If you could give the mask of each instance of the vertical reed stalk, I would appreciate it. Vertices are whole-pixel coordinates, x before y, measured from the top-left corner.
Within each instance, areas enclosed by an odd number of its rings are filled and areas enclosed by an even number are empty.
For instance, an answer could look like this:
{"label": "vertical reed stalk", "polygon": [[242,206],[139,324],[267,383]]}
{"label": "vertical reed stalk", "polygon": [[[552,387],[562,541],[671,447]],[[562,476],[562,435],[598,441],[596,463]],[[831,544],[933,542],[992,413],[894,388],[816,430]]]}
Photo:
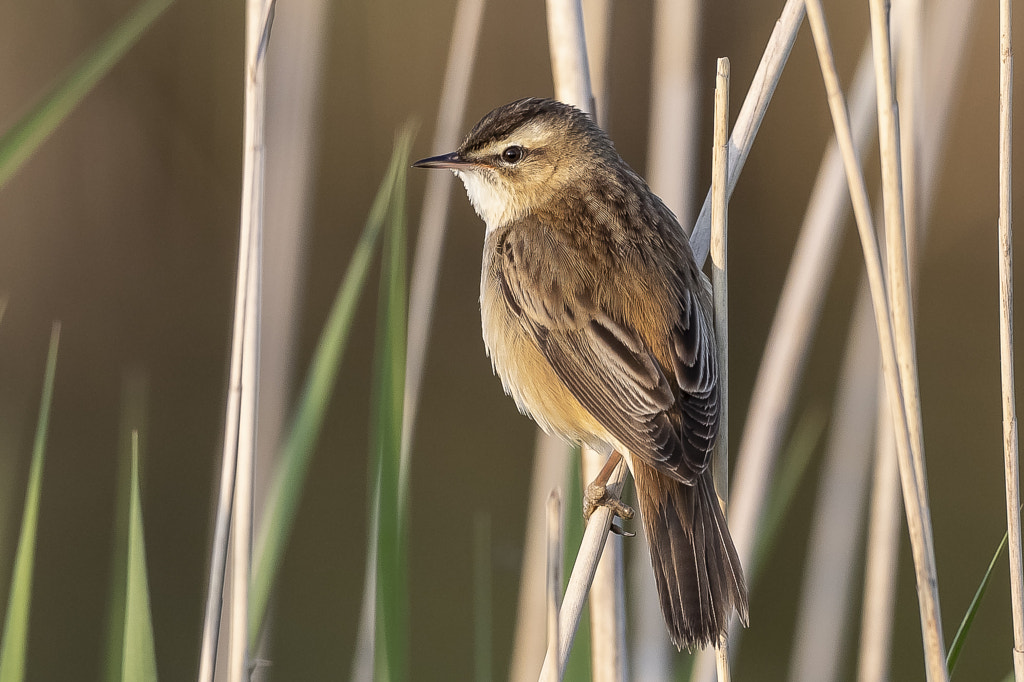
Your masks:
{"label": "vertical reed stalk", "polygon": [[[820,2],[816,0],[807,0],[808,12],[828,96],[829,105],[844,161],[867,270],[877,330],[879,334],[883,365],[890,407],[893,413],[902,482],[912,543],[919,590],[919,600],[929,679],[945,679],[944,653],[938,611],[934,556],[931,545],[930,518],[922,485],[918,484],[918,468],[915,464],[910,442],[912,437],[908,419],[908,406],[904,399],[890,306],[862,174],[855,154],[843,95],[839,85]],[[877,26],[872,25],[876,57],[876,79],[884,79],[891,86],[891,73],[879,71]],[[887,111],[891,114],[892,97],[891,89],[879,87],[879,96],[885,98]],[[896,163],[897,174],[895,180],[898,194],[898,154],[889,158],[889,164]],[[888,29],[884,33],[884,53],[889,54]],[[890,125],[888,137],[894,136],[895,128]],[[880,131],[885,127],[880,113]],[[913,416],[919,420],[919,412]]]}
{"label": "vertical reed stalk", "polygon": [[1024,682],[1024,569],[1022,565],[1021,546],[1018,444],[1014,384],[1013,343],[1013,303],[1011,209],[1012,196],[1011,191],[1012,95],[1013,70],[1011,32],[1011,0],[1000,0],[1000,75],[999,134],[999,298],[1000,320],[999,324],[1004,453],[1009,559],[1014,641],[1013,657],[1016,682]]}
{"label": "vertical reed stalk", "polygon": [[[711,193],[712,199],[712,232],[710,250],[712,261],[712,281],[714,301],[714,322],[719,373],[719,395],[720,413],[719,430],[714,452],[714,479],[723,511],[727,511],[728,503],[729,418],[728,317],[727,231],[728,209],[726,186],[727,175],[730,62],[728,58],[719,58],[717,62],[714,108],[714,128]],[[716,664],[719,682],[728,682],[731,678],[728,654],[727,633],[722,633],[716,648]]]}
{"label": "vertical reed stalk", "polygon": [[204,625],[199,677],[201,682],[213,682],[230,524],[234,543],[228,673],[230,682],[240,681],[245,673],[246,661],[248,587],[251,553],[252,473],[255,456],[256,396],[257,388],[259,299],[262,232],[264,151],[263,134],[265,54],[270,33],[273,1],[248,0],[246,12],[245,99],[243,180],[238,263],[228,398],[219,498]]}
{"label": "vertical reed stalk", "polygon": [[914,504],[907,504],[908,522],[911,526],[921,615],[927,676],[930,681],[947,679],[932,531],[928,501],[922,426],[914,340],[912,303],[909,282],[909,268],[901,173],[898,115],[893,84],[888,9],[886,0],[870,0],[871,29],[875,64],[888,276],[889,313],[892,329],[896,366],[903,399],[911,468],[900,465],[905,492],[908,479],[916,488]]}

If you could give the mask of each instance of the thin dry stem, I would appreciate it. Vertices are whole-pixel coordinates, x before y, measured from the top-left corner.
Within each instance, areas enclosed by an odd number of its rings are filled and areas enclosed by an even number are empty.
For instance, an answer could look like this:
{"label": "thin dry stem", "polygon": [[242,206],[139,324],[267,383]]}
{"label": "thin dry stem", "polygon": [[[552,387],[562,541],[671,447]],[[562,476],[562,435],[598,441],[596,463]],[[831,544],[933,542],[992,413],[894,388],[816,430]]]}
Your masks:
{"label": "thin dry stem", "polygon": [[[730,62],[728,58],[719,58],[717,62],[714,115],[714,129],[711,194],[712,198],[712,232],[710,250],[712,261],[712,279],[714,302],[714,320],[719,377],[719,403],[721,407],[718,436],[715,446],[714,478],[721,505],[726,511],[728,502],[729,417],[728,384],[728,303],[727,240],[728,205],[725,188],[727,177]],[[719,682],[731,680],[726,633],[722,633],[716,648],[716,665]]]}
{"label": "thin dry stem", "polygon": [[[917,225],[908,236],[908,254],[913,264],[914,244],[923,242],[928,214],[934,196],[951,105],[958,90],[964,62],[963,58],[972,15],[978,3],[946,0],[932,6],[919,60],[925,67],[919,78],[922,95],[928,96],[916,110],[917,115],[911,122],[917,129],[917,135],[905,135],[904,138],[919,138],[918,152],[913,155],[915,173],[920,179],[904,186],[917,185],[917,197],[904,201],[908,208],[908,220],[915,210],[919,216],[907,225]],[[872,493],[872,512],[868,531],[864,603],[863,602],[859,670],[859,679],[863,681],[884,679],[887,675],[895,598],[895,573],[899,550],[900,500],[900,480],[888,402],[881,392],[880,409],[886,411],[886,419],[879,419],[880,429],[875,481]],[[914,59],[900,68],[913,68]],[[913,94],[904,93],[903,97],[912,101]],[[880,391],[885,391],[884,383],[880,380]],[[919,20],[912,16],[911,25]]]}
{"label": "thin dry stem", "polygon": [[1013,304],[1011,211],[1012,81],[1011,0],[1000,0],[1000,80],[999,135],[999,298],[1000,320],[999,328],[1005,476],[1009,549],[1009,559],[1014,639],[1013,659],[1016,682],[1024,682],[1024,572],[1021,551],[1019,470],[1017,429],[1014,384],[1013,343]]}
{"label": "thin dry stem", "polygon": [[[885,282],[871,218],[864,181],[855,154],[844,101],[835,69],[820,3],[813,0],[807,0],[808,12],[828,96],[828,100],[845,166],[866,265],[869,284],[882,353],[882,363],[896,435],[902,483],[912,543],[926,653],[926,668],[930,680],[946,678],[938,605],[936,571],[931,542],[930,520],[922,485],[918,484],[918,468],[914,463],[910,442],[911,434],[907,419],[907,405],[904,400]],[[876,78],[888,78],[887,74],[879,74],[876,55]],[[891,102],[891,89],[884,93],[887,102]],[[886,30],[884,50],[888,53],[888,34]],[[876,54],[878,38],[873,31]]]}
{"label": "thin dry stem", "polygon": [[[591,673],[593,682],[619,682],[626,679],[625,618],[622,553],[623,549],[622,537],[611,535],[608,539],[597,567],[588,600],[590,615],[591,659]],[[582,449],[582,484],[585,485],[596,478],[608,457],[584,445]]]}
{"label": "thin dry stem", "polygon": [[872,682],[887,679],[891,649],[900,532],[902,523],[900,483],[891,412],[887,400],[884,380],[879,376],[877,383],[877,421],[874,470],[865,564],[864,592],[862,601],[858,677],[859,682]]}
{"label": "thin dry stem", "polygon": [[252,484],[255,456],[258,358],[259,302],[263,209],[265,77],[265,57],[273,3],[251,0],[247,3],[246,20],[245,100],[243,179],[239,252],[227,412],[218,507],[204,624],[199,679],[204,682],[214,678],[227,549],[229,520],[233,545],[230,632],[228,655],[228,680],[240,682],[246,672],[248,584],[251,559]]}

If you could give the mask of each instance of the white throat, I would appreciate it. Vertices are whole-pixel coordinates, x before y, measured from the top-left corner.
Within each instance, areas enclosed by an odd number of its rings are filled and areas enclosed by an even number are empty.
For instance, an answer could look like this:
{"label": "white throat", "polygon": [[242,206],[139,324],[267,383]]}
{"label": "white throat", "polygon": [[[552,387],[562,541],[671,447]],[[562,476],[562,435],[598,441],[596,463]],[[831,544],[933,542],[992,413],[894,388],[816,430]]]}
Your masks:
{"label": "white throat", "polygon": [[519,208],[514,196],[504,190],[500,183],[490,182],[481,176],[478,172],[453,170],[454,174],[461,179],[466,189],[468,197],[476,212],[484,221],[486,225],[486,231],[489,235],[494,230],[507,224],[516,218],[519,212]]}

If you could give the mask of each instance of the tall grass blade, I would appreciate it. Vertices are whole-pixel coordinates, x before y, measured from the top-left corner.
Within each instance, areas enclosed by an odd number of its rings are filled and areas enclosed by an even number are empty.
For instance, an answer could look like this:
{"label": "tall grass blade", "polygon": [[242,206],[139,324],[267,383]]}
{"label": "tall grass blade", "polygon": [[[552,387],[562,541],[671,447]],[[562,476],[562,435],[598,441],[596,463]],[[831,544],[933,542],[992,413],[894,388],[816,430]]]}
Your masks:
{"label": "tall grass blade", "polygon": [[118,450],[118,472],[112,547],[110,565],[109,589],[107,603],[106,649],[102,679],[108,682],[120,682],[125,674],[123,670],[126,620],[125,616],[128,596],[130,538],[133,463],[133,453],[140,450],[140,433],[145,422],[147,384],[145,374],[137,370],[130,370],[123,375]]}
{"label": "tall grass blade", "polygon": [[270,592],[293,524],[315,445],[321,429],[342,357],[350,334],[352,320],[365,283],[376,242],[383,227],[398,175],[406,167],[412,135],[406,130],[398,139],[385,177],[379,189],[320,338],[268,494],[263,524],[260,528],[256,548],[250,595],[249,641],[252,648],[256,647],[263,624]]}
{"label": "tall grass blade", "polygon": [[57,83],[47,95],[18,122],[0,138],[0,188],[9,180],[90,91],[137,41],[152,24],[170,5],[173,0],[147,0],[142,3],[90,53]]}
{"label": "tall grass blade", "polygon": [[52,328],[30,470],[19,539],[12,576],[10,593],[0,648],[0,682],[21,682],[25,677],[25,664],[29,623],[35,547],[41,492],[41,480],[52,400],[61,323],[55,322]]}
{"label": "tall grass blade", "polygon": [[157,676],[152,618],[150,605],[138,468],[139,447],[138,431],[132,433],[130,501],[129,505],[126,600],[124,614],[124,632],[122,666],[122,681],[127,682],[156,682]]}
{"label": "tall grass blade", "polygon": [[[409,617],[408,578],[408,494],[409,456],[401,447],[406,355],[406,317],[407,313],[405,200],[406,164],[402,164],[396,174],[390,204],[390,226],[381,275],[381,291],[379,308],[370,441],[371,459],[378,474],[377,507],[376,613],[375,680],[408,680]],[[401,135],[403,139],[412,134],[407,127]]]}
{"label": "tall grass blade", "polygon": [[949,649],[946,660],[946,668],[951,678],[965,641],[981,603],[991,581],[993,570],[1002,552],[1008,541],[1008,536],[1005,532],[1003,537],[993,556],[978,588],[960,624]]}

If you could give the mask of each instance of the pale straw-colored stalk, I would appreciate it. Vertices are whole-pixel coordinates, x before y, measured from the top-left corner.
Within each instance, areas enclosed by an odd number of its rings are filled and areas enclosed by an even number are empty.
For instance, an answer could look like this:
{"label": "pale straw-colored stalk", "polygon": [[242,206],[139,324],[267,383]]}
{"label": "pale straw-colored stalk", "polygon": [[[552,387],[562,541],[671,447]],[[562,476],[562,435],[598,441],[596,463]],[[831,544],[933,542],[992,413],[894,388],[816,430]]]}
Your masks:
{"label": "pale straw-colored stalk", "polygon": [[227,411],[220,488],[202,645],[199,679],[203,682],[213,680],[216,660],[229,525],[232,539],[232,564],[229,643],[226,662],[229,682],[240,682],[247,673],[247,597],[251,557],[252,483],[255,455],[258,363],[259,301],[263,212],[265,77],[265,59],[272,15],[272,1],[249,0],[246,6],[246,34],[244,84],[245,112],[244,122],[243,177],[238,266]]}
{"label": "pale straw-colored stalk", "polygon": [[[714,107],[714,123],[711,190],[712,200],[712,234],[710,248],[714,305],[714,322],[717,358],[719,371],[718,376],[720,412],[718,435],[714,450],[713,472],[720,503],[726,512],[728,503],[729,416],[728,365],[728,297],[727,241],[728,205],[725,186],[727,177],[730,62],[728,58],[719,58],[717,62]],[[731,678],[728,655],[727,632],[722,632],[716,647],[716,665],[719,682],[728,682]]]}
{"label": "pale straw-colored stalk", "polygon": [[[428,173],[427,177],[415,252],[412,264],[410,283],[402,442],[403,460],[411,447],[414,434],[444,243],[453,177],[451,173]],[[475,63],[485,0],[459,0],[456,9],[432,146],[432,154],[450,153],[458,146],[463,127],[470,83]]]}
{"label": "pale straw-colored stalk", "polygon": [[[869,438],[876,423],[878,404],[874,380],[871,389],[864,390],[863,380],[877,376],[879,368],[877,335],[874,331],[867,288],[862,281],[858,291],[833,413],[832,434],[825,450],[825,463],[817,497],[796,627],[790,668],[792,679],[826,682],[836,678],[845,639],[855,562],[853,553],[858,544],[865,508],[865,491],[868,469],[877,442],[893,442],[890,434],[885,441]],[[871,115],[875,97],[871,45],[869,41],[862,56],[853,88],[852,123],[857,146],[862,155],[875,117]],[[894,46],[901,45],[901,55],[907,54],[907,42],[919,39],[919,31],[908,25],[917,15],[907,11],[915,2],[908,0],[900,4],[904,11],[898,14],[893,29]],[[817,297],[819,305],[823,295],[820,279],[807,280],[820,284],[807,286],[807,295]],[[834,143],[828,153],[834,154],[838,176],[842,178],[841,163]],[[836,216],[832,224],[833,231],[840,235],[844,222]],[[917,61],[908,58],[901,66],[901,74]],[[844,202],[848,194],[844,183],[837,187]],[[916,83],[920,79],[904,77],[902,83]],[[904,166],[905,175],[911,171],[909,163]],[[768,404],[779,396],[768,396]],[[793,390],[785,399],[791,403]],[[881,404],[886,405],[883,393]]]}
{"label": "pale straw-colored stalk", "polygon": [[[913,549],[924,643],[926,675],[929,680],[948,679],[934,553],[934,543],[928,502],[924,447],[914,335],[900,158],[898,114],[893,83],[888,8],[886,0],[869,0],[870,20],[875,64],[882,180],[883,208],[885,223],[889,310],[897,373],[903,400],[909,458],[900,457],[900,470]],[[890,403],[895,403],[895,392],[889,387]],[[908,500],[908,483],[916,488]],[[897,433],[898,453],[902,441]]]}
{"label": "pale straw-colored stalk", "polygon": [[999,301],[1000,319],[999,328],[1005,476],[1009,551],[1009,568],[1014,640],[1013,655],[1015,682],[1024,682],[1024,570],[1022,566],[1021,545],[1018,443],[1014,385],[1013,342],[1013,281],[1012,274],[1011,195],[1012,92],[1013,70],[1011,34],[1011,0],[1000,0],[1000,41],[999,158],[999,218],[998,222],[999,264]]}
{"label": "pale straw-colored stalk", "polygon": [[[886,678],[891,645],[892,617],[895,601],[895,574],[899,549],[901,508],[899,471],[884,381],[880,379],[879,409],[885,411],[886,419],[879,419],[878,449],[872,496],[872,509],[868,529],[858,679],[866,682]],[[917,116],[913,119],[918,129],[917,176],[918,198],[907,204],[914,206],[917,213],[915,234],[907,235],[911,246],[924,239],[940,166],[939,160],[945,147],[945,131],[963,70],[966,43],[977,3],[946,0],[933,5],[926,30],[923,34],[920,81],[922,106],[916,107]],[[912,259],[915,248],[909,250]]]}
{"label": "pale straw-colored stalk", "polygon": [[[623,543],[620,535],[611,535],[607,539],[589,589],[588,601],[590,614],[591,662],[591,677],[594,682],[621,682],[626,679],[626,654],[623,555]],[[581,484],[585,486],[596,478],[608,457],[584,445],[581,449],[582,461],[581,465],[582,481],[570,481],[571,485]],[[578,513],[576,509],[569,513]]]}
{"label": "pale straw-colored stalk", "polygon": [[[813,0],[807,0],[808,14],[815,17],[810,21],[828,96],[828,101],[844,162],[866,265],[876,324],[881,346],[883,371],[893,419],[899,457],[901,478],[913,551],[925,648],[926,668],[929,680],[946,680],[944,648],[939,618],[936,572],[931,540],[930,519],[923,483],[919,483],[919,467],[915,465],[910,441],[912,437],[908,419],[908,407],[904,397],[887,291],[862,174],[855,153],[843,96],[835,69],[820,3]],[[891,86],[891,74],[878,70],[878,28],[872,25],[876,57],[876,79],[883,79]],[[891,87],[878,89],[887,105],[892,105]],[[897,173],[895,180],[898,192],[898,155],[887,159],[883,152],[883,163],[896,163]],[[884,53],[889,54],[888,29],[884,33]],[[891,137],[896,129],[890,126],[889,135],[881,133],[881,137]],[[919,422],[920,416],[916,411],[912,418]],[[901,314],[909,315],[909,310],[901,309]],[[880,130],[887,126],[880,123]]]}
{"label": "pale straw-colored stalk", "polygon": [[[865,557],[864,591],[862,600],[860,638],[857,669],[859,682],[873,682],[887,678],[890,659],[900,534],[902,523],[902,501],[899,482],[899,472],[891,414],[885,392],[884,380],[879,376],[876,382],[876,424],[874,470]],[[867,336],[872,332],[865,330],[860,335]]]}
{"label": "pale straw-colored stalk", "polygon": [[[703,90],[699,73],[699,30],[701,13],[699,0],[656,0],[653,4],[650,109],[648,131],[646,179],[651,189],[676,216],[681,225],[691,226],[693,220],[696,177],[700,157],[696,147],[699,134],[699,102]],[[641,680],[668,679],[672,673],[674,648],[665,634],[665,625],[653,572],[650,567],[650,551],[641,524],[636,524],[637,536],[626,545],[631,556],[629,580],[630,603],[629,616],[631,678]]]}

